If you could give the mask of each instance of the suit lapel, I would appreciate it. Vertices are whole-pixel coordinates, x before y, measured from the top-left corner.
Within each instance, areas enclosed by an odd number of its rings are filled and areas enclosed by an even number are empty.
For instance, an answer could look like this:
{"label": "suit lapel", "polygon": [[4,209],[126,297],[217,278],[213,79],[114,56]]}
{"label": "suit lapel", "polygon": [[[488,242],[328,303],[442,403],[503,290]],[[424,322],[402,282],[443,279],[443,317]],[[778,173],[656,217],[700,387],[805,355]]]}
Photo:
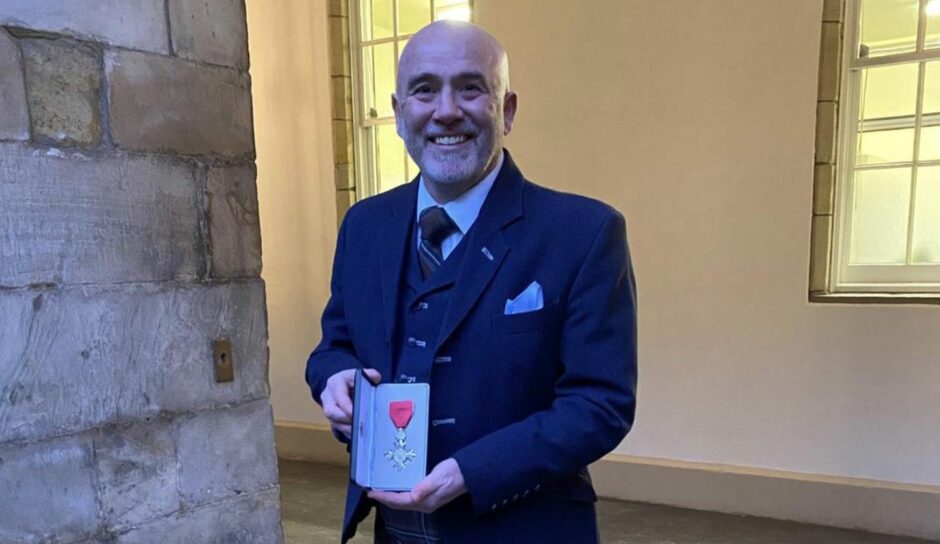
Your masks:
{"label": "suit lapel", "polygon": [[505,258],[510,249],[502,233],[502,228],[522,216],[522,199],[525,180],[506,150],[503,166],[481,209],[480,214],[468,234],[466,250],[450,303],[444,317],[436,346],[441,347],[463,320],[478,300]]}
{"label": "suit lapel", "polygon": [[418,180],[416,177],[405,189],[394,193],[395,198],[388,207],[390,215],[389,224],[382,227],[383,231],[375,234],[383,240],[380,251],[380,274],[382,290],[382,305],[387,345],[391,346],[398,313],[400,292],[404,271],[404,261],[409,245],[409,237],[414,218],[417,195],[417,186]]}

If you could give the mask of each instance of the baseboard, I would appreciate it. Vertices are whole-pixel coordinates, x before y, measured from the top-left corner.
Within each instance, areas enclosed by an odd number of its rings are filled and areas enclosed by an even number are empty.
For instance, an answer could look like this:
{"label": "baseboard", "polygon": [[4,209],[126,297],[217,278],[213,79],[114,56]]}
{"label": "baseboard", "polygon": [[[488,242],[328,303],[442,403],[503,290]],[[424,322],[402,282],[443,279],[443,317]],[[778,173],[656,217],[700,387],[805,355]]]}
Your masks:
{"label": "baseboard", "polygon": [[307,461],[335,465],[348,466],[349,456],[344,445],[335,439],[328,424],[311,423],[280,420],[275,420],[275,438],[278,457],[283,459]]}
{"label": "baseboard", "polygon": [[[590,467],[598,495],[609,498],[660,504],[703,510],[758,516],[889,534],[940,540],[940,486],[920,485],[703,463],[610,454]],[[348,465],[348,456],[344,447],[333,438],[328,425],[278,421],[275,426],[278,452],[282,458],[340,465]]]}

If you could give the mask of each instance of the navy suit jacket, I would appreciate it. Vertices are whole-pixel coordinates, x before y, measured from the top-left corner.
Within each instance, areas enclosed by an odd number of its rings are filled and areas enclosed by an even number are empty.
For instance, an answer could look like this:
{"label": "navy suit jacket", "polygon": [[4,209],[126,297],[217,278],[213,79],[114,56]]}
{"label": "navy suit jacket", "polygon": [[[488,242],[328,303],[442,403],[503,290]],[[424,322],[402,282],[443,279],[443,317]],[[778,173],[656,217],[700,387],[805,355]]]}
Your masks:
{"label": "navy suit jacket", "polygon": [[[588,542],[596,540],[594,493],[586,467],[617,446],[632,426],[635,412],[636,366],[636,298],[623,215],[599,201],[543,188],[526,180],[508,155],[476,221],[460,244],[467,244],[458,277],[434,347],[435,356],[452,356],[453,363],[430,368],[431,418],[455,418],[455,424],[430,427],[428,470],[442,460],[453,456],[461,468],[469,493],[437,511],[448,542]],[[416,213],[417,180],[359,203],[348,211],[339,232],[331,283],[331,297],[322,316],[322,340],[307,361],[306,378],[317,403],[329,376],[349,368],[376,368],[386,382],[391,377],[404,261]],[[504,315],[505,302],[519,294],[534,280],[543,286],[544,308],[527,313]],[[354,534],[356,524],[367,515],[371,502],[352,481],[348,490],[343,542]]]}

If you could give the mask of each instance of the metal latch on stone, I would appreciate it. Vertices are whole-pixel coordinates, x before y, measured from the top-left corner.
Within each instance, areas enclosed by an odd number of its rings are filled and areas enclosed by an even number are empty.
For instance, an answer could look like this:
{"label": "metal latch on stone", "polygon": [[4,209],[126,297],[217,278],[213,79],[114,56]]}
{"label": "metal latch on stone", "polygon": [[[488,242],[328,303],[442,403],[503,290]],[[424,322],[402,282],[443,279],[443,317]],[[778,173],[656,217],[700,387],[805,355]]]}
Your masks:
{"label": "metal latch on stone", "polygon": [[217,383],[230,382],[234,381],[234,369],[231,342],[225,339],[221,339],[213,342],[214,362],[215,374]]}

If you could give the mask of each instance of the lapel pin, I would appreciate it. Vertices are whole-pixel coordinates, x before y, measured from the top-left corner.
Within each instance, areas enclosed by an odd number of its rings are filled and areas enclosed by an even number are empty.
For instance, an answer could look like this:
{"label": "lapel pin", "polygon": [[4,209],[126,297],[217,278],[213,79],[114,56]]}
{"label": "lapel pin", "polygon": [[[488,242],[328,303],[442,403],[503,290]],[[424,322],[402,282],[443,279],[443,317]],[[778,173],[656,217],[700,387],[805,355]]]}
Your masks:
{"label": "lapel pin", "polygon": [[494,257],[490,251],[485,247],[482,248],[482,252],[490,261],[494,261]]}

